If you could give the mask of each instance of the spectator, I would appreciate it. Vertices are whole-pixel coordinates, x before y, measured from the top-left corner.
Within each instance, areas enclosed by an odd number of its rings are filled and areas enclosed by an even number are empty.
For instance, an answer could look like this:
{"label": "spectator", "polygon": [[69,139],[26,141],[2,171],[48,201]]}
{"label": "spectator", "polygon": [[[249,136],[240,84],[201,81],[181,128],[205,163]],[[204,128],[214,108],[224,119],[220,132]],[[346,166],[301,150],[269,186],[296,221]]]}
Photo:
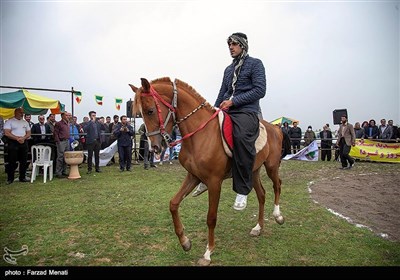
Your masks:
{"label": "spectator", "polygon": [[290,127],[288,123],[288,122],[285,121],[283,124],[283,126],[281,128],[282,132],[287,134],[288,135],[289,135]]}
{"label": "spectator", "polygon": [[291,140],[293,151],[294,154],[298,152],[300,149],[300,142],[302,137],[302,133],[301,128],[297,126],[298,124],[297,122],[293,122],[293,127],[290,128],[289,132],[289,136]]}
{"label": "spectator", "polygon": [[283,135],[282,151],[281,158],[284,158],[286,155],[291,154],[291,144],[289,135],[290,129],[290,128],[287,122],[285,121],[283,124],[282,128],[281,128]]}
{"label": "spectator", "polygon": [[6,169],[7,175],[7,185],[13,183],[15,174],[14,175],[17,165],[17,160],[19,163],[19,182],[26,182],[30,181],[26,179],[26,174],[28,155],[28,144],[27,140],[31,137],[31,129],[27,121],[23,119],[23,108],[16,108],[14,111],[14,117],[6,121],[4,125],[4,134],[7,138],[8,165]]}
{"label": "spectator", "polygon": [[45,116],[43,115],[39,115],[38,118],[38,123],[34,124],[31,130],[32,134],[33,140],[34,145],[42,144],[46,144],[50,143],[50,138],[52,134],[51,129],[48,123],[45,123]]}
{"label": "spectator", "polygon": [[390,140],[392,136],[393,132],[392,130],[392,126],[387,125],[386,123],[386,119],[381,119],[381,125],[379,127],[379,134],[378,138],[384,140]]}
{"label": "spectator", "polygon": [[332,156],[332,133],[326,125],[323,126],[323,131],[320,132],[321,146],[321,160],[324,161],[326,157],[327,161],[330,161]]}
{"label": "spectator", "polygon": [[[28,145],[28,157],[27,161],[31,163],[32,161],[31,148],[33,144],[33,140],[32,136],[30,136],[27,141]],[[26,114],[25,113],[24,118],[27,122],[28,123],[31,130],[34,124],[31,120],[31,114]],[[32,134],[32,131],[31,132]]]}
{"label": "spectator", "polygon": [[389,120],[388,123],[389,127],[390,125],[392,129],[393,134],[392,132],[392,135],[391,139],[393,139],[391,140],[396,139],[400,137],[399,133],[399,129],[398,127],[393,125],[393,120]]}
{"label": "spectator", "polygon": [[356,139],[360,139],[363,138],[364,133],[364,129],[362,128],[361,127],[359,122],[356,122],[354,126],[355,133]]}
{"label": "spectator", "polygon": [[96,111],[90,111],[89,114],[90,119],[83,128],[86,134],[86,145],[88,152],[88,157],[87,161],[88,165],[88,169],[87,174],[91,174],[92,170],[93,160],[93,153],[95,160],[95,171],[99,173],[101,172],[99,163],[100,161],[100,152],[101,144],[100,139],[101,135],[101,129],[102,127],[96,117]]}
{"label": "spectator", "polygon": [[[47,122],[46,122],[49,126],[51,131],[50,142],[51,143],[55,144],[54,133],[54,129],[56,122],[55,115],[53,114],[49,114],[49,116],[47,118]],[[55,164],[54,165],[55,167]]]}
{"label": "spectator", "polygon": [[140,126],[139,131],[140,136],[141,134],[140,140],[144,145],[144,169],[149,169],[149,165],[155,168],[156,166],[154,163],[154,151],[150,150],[151,148],[149,145],[148,139],[146,135],[146,131],[147,132],[145,124],[144,123]]}
{"label": "spectator", "polygon": [[74,150],[79,151],[86,150],[84,149],[85,139],[85,134],[82,126],[80,125],[82,124],[77,123],[77,118],[75,115],[72,119],[72,123],[74,126],[73,131],[74,129],[74,140],[77,140],[79,144],[78,145]]}
{"label": "spectator", "polygon": [[47,120],[46,124],[50,127],[51,134],[49,137],[49,146],[51,147],[52,151],[52,155],[51,159],[53,160],[53,173],[56,174],[56,170],[57,154],[57,150],[56,143],[54,137],[54,128],[56,123],[55,116],[54,114],[49,114],[46,120]]}
{"label": "spectator", "polygon": [[325,126],[327,126],[327,130],[331,131],[330,127],[328,123],[326,123]]}
{"label": "spectator", "polygon": [[371,119],[369,122],[368,126],[364,128],[364,138],[369,139],[377,139],[379,135],[379,130],[377,126],[375,125],[376,123],[374,119]]}
{"label": "spectator", "polygon": [[312,126],[308,126],[308,128],[306,132],[305,131],[304,140],[304,146],[307,146],[311,144],[316,138],[316,136],[313,130],[312,131]]}
{"label": "spectator", "polygon": [[[111,134],[110,138],[109,142],[110,141],[109,145],[110,145],[117,140],[113,133],[114,129],[114,125],[115,127],[118,123],[119,125],[119,117],[118,115],[114,115],[113,118],[113,122],[109,124],[109,130]],[[115,159],[114,156],[113,156],[110,161],[110,165],[111,164],[115,163]]]}
{"label": "spectator", "polygon": [[350,147],[355,145],[355,133],[352,124],[348,123],[346,114],[341,117],[341,124],[338,133],[338,140],[336,144],[337,145],[339,145],[339,152],[342,166],[341,169],[348,169],[353,167],[355,163],[355,161],[349,154],[351,149],[352,148]]}
{"label": "spectator", "polygon": [[99,120],[100,125],[101,123],[101,134],[100,138],[101,146],[101,150],[102,150],[109,146],[110,140],[110,134],[109,127],[104,121],[104,117],[100,117]]}
{"label": "spectator", "polygon": [[120,171],[123,172],[126,167],[126,171],[131,171],[132,151],[132,136],[134,136],[134,132],[132,126],[128,125],[127,120],[127,116],[123,115],[121,117],[121,123],[116,124],[114,128],[113,133],[117,140],[118,149],[119,157]]}
{"label": "spectator", "polygon": [[0,116],[0,138],[1,140],[4,134],[4,122],[3,117]]}
{"label": "spectator", "polygon": [[56,178],[62,178],[68,176],[67,171],[67,165],[64,158],[64,153],[70,150],[69,140],[70,136],[70,131],[69,124],[71,120],[71,113],[67,112],[63,112],[61,115],[61,120],[55,124],[54,129],[54,133],[53,133],[56,144],[57,150],[56,173]]}
{"label": "spectator", "polygon": [[[79,128],[79,127],[76,122],[77,121],[77,117],[75,116],[73,116],[71,120],[69,125],[70,131],[69,146],[70,150],[74,150],[73,146],[72,148],[72,144],[75,140],[77,144],[78,142],[78,146],[74,148],[77,150],[81,150],[78,147],[80,143]],[[79,149],[76,149],[77,148]]]}
{"label": "spectator", "polygon": [[[165,148],[164,148],[161,154],[160,159],[160,165],[163,165],[163,163],[165,155],[167,149],[169,149],[169,153],[168,158],[169,164],[173,164],[172,161],[174,158],[174,147],[167,147]],[[176,140],[177,132],[179,129],[177,125],[175,125],[172,130],[171,137],[171,141],[175,141]]]}

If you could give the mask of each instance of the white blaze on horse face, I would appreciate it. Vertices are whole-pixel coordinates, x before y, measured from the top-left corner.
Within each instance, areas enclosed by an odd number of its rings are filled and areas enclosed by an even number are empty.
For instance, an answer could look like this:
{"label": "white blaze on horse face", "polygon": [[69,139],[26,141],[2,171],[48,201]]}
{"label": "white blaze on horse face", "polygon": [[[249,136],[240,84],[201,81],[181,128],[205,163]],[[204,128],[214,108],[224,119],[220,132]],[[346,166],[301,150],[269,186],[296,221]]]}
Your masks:
{"label": "white blaze on horse face", "polygon": [[279,205],[274,205],[274,209],[273,214],[274,217],[278,217],[281,216],[280,209]]}

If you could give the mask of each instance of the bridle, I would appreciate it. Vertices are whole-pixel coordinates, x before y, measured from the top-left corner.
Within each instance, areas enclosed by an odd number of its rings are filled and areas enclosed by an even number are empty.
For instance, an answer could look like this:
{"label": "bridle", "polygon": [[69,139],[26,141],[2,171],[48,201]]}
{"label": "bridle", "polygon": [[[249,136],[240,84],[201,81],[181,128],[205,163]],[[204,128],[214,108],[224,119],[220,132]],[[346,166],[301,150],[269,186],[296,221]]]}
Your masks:
{"label": "bridle", "polygon": [[[173,127],[180,124],[206,105],[206,101],[203,102],[195,108],[183,118],[176,120],[176,113],[178,93],[175,80],[172,82],[173,86],[173,94],[172,103],[170,104],[164,100],[154,88],[150,85],[150,91],[147,93],[141,93],[142,96],[148,96],[152,97],[155,103],[159,122],[159,129],[151,132],[147,132],[145,136],[151,136],[160,134],[169,147],[172,147],[180,143],[184,140],[190,137],[197,132],[205,127],[211,120],[217,116],[219,109],[211,116],[211,118],[194,131],[185,135],[180,139],[173,142],[171,136],[166,131],[165,127],[168,123],[172,115],[173,123]],[[168,108],[168,113],[164,121],[161,112],[160,102]]]}
{"label": "bridle", "polygon": [[[175,124],[176,117],[175,112],[176,114],[177,100],[177,93],[178,93],[175,82],[173,82],[173,93],[172,104],[167,103],[158,93],[151,85],[149,93],[142,93],[141,96],[148,96],[152,97],[155,103],[159,122],[159,129],[151,132],[146,132],[146,136],[151,136],[160,134],[167,144],[171,142],[171,136],[166,132],[165,128],[165,124],[167,124],[172,116],[174,122]],[[164,121],[161,114],[162,113],[160,105],[160,102],[165,105],[168,109],[168,113]]]}

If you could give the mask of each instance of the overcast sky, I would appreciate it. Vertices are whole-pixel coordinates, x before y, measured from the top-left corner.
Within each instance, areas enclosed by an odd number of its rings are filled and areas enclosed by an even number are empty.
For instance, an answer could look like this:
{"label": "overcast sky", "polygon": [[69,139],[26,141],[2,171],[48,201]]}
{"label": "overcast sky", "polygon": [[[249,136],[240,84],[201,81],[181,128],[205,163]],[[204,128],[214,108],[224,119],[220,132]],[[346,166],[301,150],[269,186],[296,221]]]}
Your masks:
{"label": "overcast sky", "polygon": [[[336,109],[347,109],[350,123],[360,122],[374,118],[379,123],[380,118],[393,119],[395,123],[400,124],[400,30],[399,1],[228,1],[58,1],[5,1],[1,0],[1,85],[80,90],[83,95],[82,103],[74,105],[74,110],[80,122],[89,110],[95,110],[101,116],[126,114],[125,102],[134,96],[128,83],[140,86],[140,78],[154,79],[166,76],[183,80],[192,86],[213,105],[220,87],[224,69],[232,62],[225,39],[233,32],[242,32],[247,34],[249,42],[249,54],[262,60],[266,69],[267,81],[267,95],[261,102],[264,118],[269,121],[284,116],[298,119],[303,130],[312,125],[314,129],[320,129],[326,123],[333,125],[332,111]],[[68,93],[32,92],[59,99],[71,112],[71,98]],[[125,99],[121,111],[115,109],[115,97]],[[104,96],[102,107],[95,103],[95,94]],[[15,90],[1,89],[1,93]]]}

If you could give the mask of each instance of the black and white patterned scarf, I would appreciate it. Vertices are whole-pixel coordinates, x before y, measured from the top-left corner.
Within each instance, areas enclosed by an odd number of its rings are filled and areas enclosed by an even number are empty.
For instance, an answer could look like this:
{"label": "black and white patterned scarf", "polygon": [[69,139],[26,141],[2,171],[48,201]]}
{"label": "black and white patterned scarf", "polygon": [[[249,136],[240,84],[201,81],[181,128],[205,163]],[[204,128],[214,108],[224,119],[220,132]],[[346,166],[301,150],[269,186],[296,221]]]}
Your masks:
{"label": "black and white patterned scarf", "polygon": [[238,57],[234,58],[233,62],[235,66],[233,78],[232,83],[232,94],[231,98],[232,98],[235,92],[236,85],[237,79],[238,77],[245,58],[247,54],[248,50],[248,43],[247,38],[243,37],[247,35],[245,35],[241,33],[233,33],[228,39],[228,44],[232,42],[237,43],[239,44],[242,49],[242,52]]}

